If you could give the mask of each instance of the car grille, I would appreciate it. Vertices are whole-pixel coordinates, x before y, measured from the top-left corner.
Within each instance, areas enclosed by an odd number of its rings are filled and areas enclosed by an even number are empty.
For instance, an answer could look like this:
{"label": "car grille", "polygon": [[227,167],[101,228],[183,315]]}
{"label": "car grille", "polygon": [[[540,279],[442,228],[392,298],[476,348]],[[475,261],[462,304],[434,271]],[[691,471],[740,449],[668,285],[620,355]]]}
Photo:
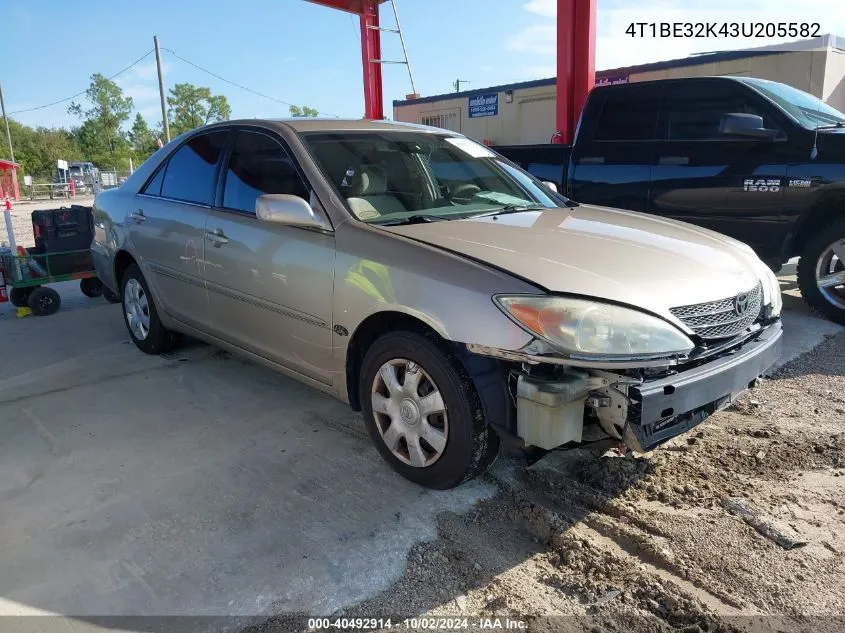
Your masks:
{"label": "car grille", "polygon": [[[719,339],[735,336],[744,331],[756,321],[760,313],[763,299],[762,284],[758,283],[756,287],[749,292],[721,300],[698,304],[679,307],[670,309],[671,313],[691,329],[703,339]],[[745,310],[739,310],[742,306],[744,302]]]}

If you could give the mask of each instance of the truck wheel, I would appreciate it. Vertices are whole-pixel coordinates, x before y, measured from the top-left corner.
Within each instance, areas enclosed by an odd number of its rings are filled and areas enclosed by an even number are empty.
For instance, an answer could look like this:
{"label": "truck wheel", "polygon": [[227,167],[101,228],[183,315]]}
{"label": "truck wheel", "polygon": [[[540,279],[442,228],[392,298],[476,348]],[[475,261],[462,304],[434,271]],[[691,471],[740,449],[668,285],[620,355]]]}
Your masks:
{"label": "truck wheel", "polygon": [[61,298],[57,291],[48,287],[37,287],[29,294],[28,301],[28,305],[34,315],[41,316],[48,316],[57,312],[61,305]]}
{"label": "truck wheel", "polygon": [[164,327],[158,317],[156,307],[140,268],[135,264],[131,264],[125,273],[121,285],[121,290],[124,319],[130,336],[137,347],[145,353],[155,355],[166,353],[173,347],[175,340],[175,334]]}
{"label": "truck wheel", "polygon": [[28,299],[35,287],[23,287],[21,288],[11,288],[9,295],[9,300],[14,307],[28,307]]}
{"label": "truck wheel", "polygon": [[369,434],[383,458],[401,475],[425,487],[436,489],[449,489],[480,474],[493,462],[498,453],[499,441],[496,434],[485,422],[480,401],[470,378],[457,359],[441,346],[435,338],[408,331],[397,331],[386,334],[375,341],[365,354],[360,373],[360,398]]}
{"label": "truck wheel", "polygon": [[80,279],[80,290],[86,297],[93,298],[102,296],[103,292],[103,284],[98,278],[95,277],[91,278]]}
{"label": "truck wheel", "polygon": [[845,220],[840,220],[829,225],[812,236],[804,246],[798,266],[798,283],[803,298],[816,310],[834,322],[845,325]]}

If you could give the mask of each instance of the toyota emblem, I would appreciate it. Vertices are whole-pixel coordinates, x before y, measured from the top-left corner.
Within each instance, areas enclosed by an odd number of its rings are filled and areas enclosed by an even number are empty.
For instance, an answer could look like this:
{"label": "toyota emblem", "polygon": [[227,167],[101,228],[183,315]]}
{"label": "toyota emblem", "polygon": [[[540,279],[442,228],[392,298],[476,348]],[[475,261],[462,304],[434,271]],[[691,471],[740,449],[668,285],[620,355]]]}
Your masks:
{"label": "toyota emblem", "polygon": [[747,311],[749,307],[749,293],[739,293],[734,300],[734,305],[735,313],[739,316],[744,315]]}

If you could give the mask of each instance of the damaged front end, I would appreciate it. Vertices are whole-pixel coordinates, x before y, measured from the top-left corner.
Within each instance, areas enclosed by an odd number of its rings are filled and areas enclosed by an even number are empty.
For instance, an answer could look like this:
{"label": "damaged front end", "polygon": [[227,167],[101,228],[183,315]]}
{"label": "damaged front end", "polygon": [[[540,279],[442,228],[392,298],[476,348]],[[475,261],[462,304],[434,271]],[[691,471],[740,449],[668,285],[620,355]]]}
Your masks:
{"label": "damaged front end", "polygon": [[755,385],[759,378],[779,358],[782,330],[780,320],[772,319],[732,339],[714,344],[700,344],[687,355],[630,361],[627,366],[616,362],[591,362],[560,355],[542,340],[536,340],[519,351],[502,350],[470,344],[465,347],[472,354],[497,359],[508,368],[508,390],[516,415],[511,430],[529,446],[550,450],[566,444],[583,442],[586,425],[595,424],[608,436],[638,452],[646,452],[698,425],[715,412],[727,406],[741,393]]}

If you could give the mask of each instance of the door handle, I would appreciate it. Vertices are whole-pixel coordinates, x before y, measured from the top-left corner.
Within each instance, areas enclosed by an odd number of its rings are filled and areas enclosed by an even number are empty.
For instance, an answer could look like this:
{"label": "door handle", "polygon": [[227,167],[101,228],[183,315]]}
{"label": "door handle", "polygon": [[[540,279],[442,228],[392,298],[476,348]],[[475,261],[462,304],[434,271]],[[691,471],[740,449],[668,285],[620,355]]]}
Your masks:
{"label": "door handle", "polygon": [[228,239],[225,235],[221,229],[217,229],[213,231],[206,231],[205,236],[207,241],[212,242],[215,247],[218,247],[224,244],[228,243]]}
{"label": "door handle", "polygon": [[605,164],[605,157],[601,156],[597,157],[593,156],[594,157],[583,157],[576,161],[580,164]]}
{"label": "door handle", "polygon": [[688,165],[690,161],[689,157],[683,156],[665,156],[659,158],[659,165]]}
{"label": "door handle", "polygon": [[142,222],[146,220],[145,214],[142,209],[139,209],[130,213],[129,216],[132,219],[138,222]]}

